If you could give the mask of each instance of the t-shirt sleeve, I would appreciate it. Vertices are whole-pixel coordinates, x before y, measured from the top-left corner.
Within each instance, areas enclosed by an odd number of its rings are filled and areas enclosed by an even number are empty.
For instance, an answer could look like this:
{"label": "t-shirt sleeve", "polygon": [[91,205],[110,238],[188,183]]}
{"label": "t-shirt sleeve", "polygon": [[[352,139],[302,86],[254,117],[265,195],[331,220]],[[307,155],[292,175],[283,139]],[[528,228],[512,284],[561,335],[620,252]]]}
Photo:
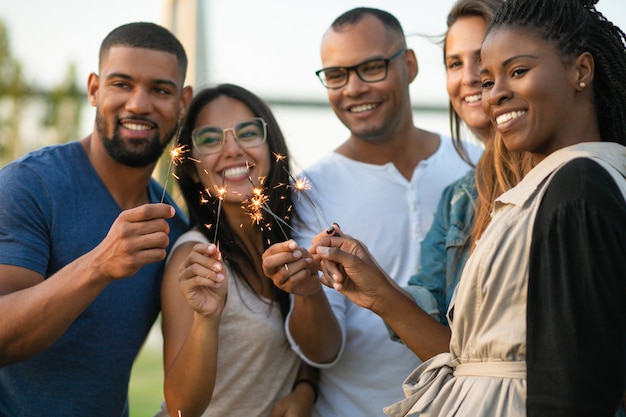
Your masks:
{"label": "t-shirt sleeve", "polygon": [[9,164],[0,173],[0,189],[2,193],[0,200],[0,264],[6,264],[18,266],[33,270],[45,276],[50,255],[51,245],[49,238],[52,208],[49,194],[42,178],[27,167],[23,167],[19,164]]}
{"label": "t-shirt sleeve", "polygon": [[529,273],[527,317],[528,416],[613,416],[623,396],[626,380],[626,203],[614,180],[604,168],[590,159],[576,159],[563,166],[554,176],[544,195],[534,223]]}

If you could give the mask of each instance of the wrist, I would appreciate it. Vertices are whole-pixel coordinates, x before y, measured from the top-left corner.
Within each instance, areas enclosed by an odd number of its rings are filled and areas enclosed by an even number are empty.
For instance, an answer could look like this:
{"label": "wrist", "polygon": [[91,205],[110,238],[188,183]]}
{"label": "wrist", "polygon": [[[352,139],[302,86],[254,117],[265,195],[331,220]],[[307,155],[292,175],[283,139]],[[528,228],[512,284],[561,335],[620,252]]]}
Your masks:
{"label": "wrist", "polygon": [[318,396],[318,386],[316,382],[310,379],[304,378],[298,378],[294,383],[292,387],[292,392],[296,390],[299,386],[303,386],[305,385],[309,387],[313,395],[313,403],[317,402]]}

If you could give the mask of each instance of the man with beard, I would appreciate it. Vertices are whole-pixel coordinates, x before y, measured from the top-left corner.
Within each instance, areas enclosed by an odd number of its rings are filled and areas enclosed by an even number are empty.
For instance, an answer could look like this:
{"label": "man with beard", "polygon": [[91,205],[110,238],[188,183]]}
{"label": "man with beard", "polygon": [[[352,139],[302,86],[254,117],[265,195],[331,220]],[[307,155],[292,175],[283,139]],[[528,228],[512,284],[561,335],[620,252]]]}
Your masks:
{"label": "man with beard", "polygon": [[94,132],[81,140],[39,149],[6,166],[0,173],[0,346],[0,416],[128,416],[128,385],[131,367],[160,310],[159,295],[165,258],[170,246],[186,227],[186,218],[167,195],[166,204],[159,203],[164,189],[151,176],[158,159],[175,134],[192,94],[191,87],[184,87],[187,59],[183,46],[169,31],[155,24],[140,22],[119,26],[104,39],[99,52],[99,74],[92,73],[88,80],[88,96],[97,113]]}
{"label": "man with beard", "polygon": [[[309,193],[317,207],[312,206],[307,199],[300,199],[294,224],[300,235],[297,249],[293,242],[275,245],[264,256],[265,271],[283,290],[296,294],[287,326],[295,350],[309,363],[320,367],[319,398],[313,411],[316,417],[383,415],[382,407],[404,398],[397,386],[421,361],[407,346],[392,341],[382,320],[374,312],[356,305],[338,291],[326,287],[321,291],[317,271],[313,271],[306,249],[315,235],[330,225],[321,223],[326,219],[338,223],[342,231],[363,242],[390,277],[403,287],[419,266],[420,243],[428,231],[443,189],[449,184],[467,173],[470,168],[458,155],[450,138],[414,126],[409,87],[419,72],[415,53],[407,47],[402,27],[396,18],[387,12],[370,8],[355,8],[338,17],[324,35],[321,47],[322,68],[317,74],[328,93],[330,105],[337,116],[350,132],[349,138],[330,154],[306,170],[304,174],[313,184]],[[338,322],[340,331],[328,317],[329,304]],[[477,160],[481,150],[468,146],[471,155]],[[324,276],[326,282],[332,282],[332,277]]]}

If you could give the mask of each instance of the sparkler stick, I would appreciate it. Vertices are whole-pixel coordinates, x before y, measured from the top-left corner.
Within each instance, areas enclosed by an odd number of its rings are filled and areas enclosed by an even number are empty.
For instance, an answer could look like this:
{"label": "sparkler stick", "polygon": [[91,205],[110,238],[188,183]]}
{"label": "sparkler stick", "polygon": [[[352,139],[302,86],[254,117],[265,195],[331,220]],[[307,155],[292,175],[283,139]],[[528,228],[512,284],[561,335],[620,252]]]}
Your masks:
{"label": "sparkler stick", "polygon": [[[282,166],[283,170],[286,172],[293,182],[292,186],[295,190],[299,191],[298,196],[302,195],[306,199],[316,212],[319,218],[328,225],[328,224],[332,225],[332,223],[327,220],[324,215],[311,198],[305,191],[310,190],[311,186],[310,181],[306,177],[302,176],[298,178],[294,177],[285,166]],[[278,156],[276,156],[276,157],[278,161]]]}
{"label": "sparkler stick", "polygon": [[181,128],[179,128],[177,136],[176,144],[172,146],[169,153],[170,155],[170,160],[164,186],[163,191],[160,202],[163,203],[167,188],[168,181],[170,176],[170,173],[175,176],[171,171],[173,165],[177,166],[181,164],[184,160],[184,154],[189,152],[190,150],[187,145],[182,145],[178,144],[178,140],[180,136]]}
{"label": "sparkler stick", "polygon": [[222,203],[226,192],[226,188],[224,184],[225,180],[225,172],[226,168],[223,169],[222,176],[222,187],[216,187],[218,202],[218,206],[216,220],[214,238],[213,244],[217,242],[217,236],[221,211]]}

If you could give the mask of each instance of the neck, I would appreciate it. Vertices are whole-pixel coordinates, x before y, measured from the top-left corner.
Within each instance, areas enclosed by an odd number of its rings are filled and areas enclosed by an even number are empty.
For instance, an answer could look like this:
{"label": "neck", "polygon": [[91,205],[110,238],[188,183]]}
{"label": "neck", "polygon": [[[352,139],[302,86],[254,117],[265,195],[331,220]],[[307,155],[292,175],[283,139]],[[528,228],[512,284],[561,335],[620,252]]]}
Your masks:
{"label": "neck", "polygon": [[81,140],[82,145],[90,162],[110,193],[123,211],[149,202],[148,187],[148,183],[152,174],[155,164],[145,167],[135,168],[122,165],[112,160],[98,139],[93,134]]}
{"label": "neck", "polygon": [[352,135],[350,139],[337,148],[336,152],[351,159],[361,162],[379,165],[383,165],[387,163],[393,163],[406,179],[410,179],[419,162],[428,158],[439,148],[439,138],[436,134],[411,126],[407,129],[397,130],[393,134],[377,140],[366,140]]}

